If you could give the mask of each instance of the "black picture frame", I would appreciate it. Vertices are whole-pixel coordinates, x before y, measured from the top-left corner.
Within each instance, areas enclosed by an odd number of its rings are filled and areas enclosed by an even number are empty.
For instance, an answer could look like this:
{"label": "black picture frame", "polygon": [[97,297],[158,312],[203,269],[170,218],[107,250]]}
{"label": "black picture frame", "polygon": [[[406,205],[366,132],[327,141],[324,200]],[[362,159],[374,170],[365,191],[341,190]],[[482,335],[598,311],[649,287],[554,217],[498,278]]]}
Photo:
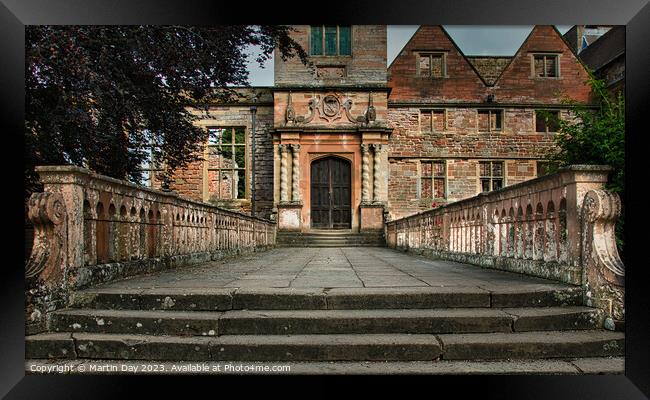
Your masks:
{"label": "black picture frame", "polygon": [[[22,144],[24,120],[24,26],[35,24],[188,24],[311,23],[332,22],[354,24],[377,23],[395,25],[437,24],[454,25],[614,24],[626,26],[626,175],[628,182],[624,202],[626,206],[626,343],[624,376],[537,376],[425,377],[429,395],[442,394],[443,388],[452,389],[455,397],[477,389],[482,397],[508,398],[637,399],[650,397],[650,302],[646,293],[644,241],[645,196],[642,175],[647,169],[641,163],[648,148],[647,108],[650,103],[650,7],[647,0],[577,0],[571,1],[505,0],[416,2],[411,0],[335,2],[299,2],[231,3],[203,0],[170,1],[166,0],[0,0],[0,98],[2,114],[4,147],[4,199],[10,202],[5,208],[4,241],[0,302],[0,395],[9,398],[76,398],[129,396],[133,394],[133,385],[167,387],[176,380],[171,377],[158,377],[152,385],[155,377],[24,375],[24,305],[23,214],[23,174],[14,156]],[[220,383],[208,382],[212,389],[210,397],[217,396],[224,383],[236,378],[232,376],[219,376]]]}

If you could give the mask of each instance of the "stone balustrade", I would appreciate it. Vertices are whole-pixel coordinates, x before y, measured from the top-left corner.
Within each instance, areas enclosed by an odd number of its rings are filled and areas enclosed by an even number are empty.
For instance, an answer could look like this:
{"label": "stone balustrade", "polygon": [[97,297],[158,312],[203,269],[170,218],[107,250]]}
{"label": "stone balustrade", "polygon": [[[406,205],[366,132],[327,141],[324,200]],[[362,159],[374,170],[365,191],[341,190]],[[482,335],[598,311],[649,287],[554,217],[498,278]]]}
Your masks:
{"label": "stone balustrade", "polygon": [[620,212],[620,201],[617,196],[601,189],[607,181],[609,167],[575,165],[556,173],[456,202],[386,223],[386,239],[389,247],[407,250],[428,256],[525,274],[583,286],[586,304],[601,307],[614,320],[624,320],[624,268],[616,249],[614,232],[615,222]]}
{"label": "stone balustrade", "polygon": [[71,166],[36,167],[45,192],[33,194],[29,202],[28,215],[34,226],[34,241],[31,256],[26,265],[26,277],[29,283],[31,303],[31,320],[37,321],[46,308],[57,308],[56,302],[65,303],[65,294],[71,289],[81,288],[123,277],[178,266],[218,259],[229,255],[271,247],[275,244],[276,224],[270,221],[181,198],[174,193],[155,190],[97,174],[82,168]]}

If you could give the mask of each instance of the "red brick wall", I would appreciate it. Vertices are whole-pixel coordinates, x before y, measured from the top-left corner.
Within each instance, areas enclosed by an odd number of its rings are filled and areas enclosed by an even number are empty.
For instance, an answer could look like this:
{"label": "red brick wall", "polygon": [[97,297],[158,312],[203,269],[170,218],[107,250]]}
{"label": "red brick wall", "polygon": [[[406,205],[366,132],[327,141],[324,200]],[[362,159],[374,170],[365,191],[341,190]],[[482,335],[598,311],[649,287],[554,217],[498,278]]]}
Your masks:
{"label": "red brick wall", "polygon": [[[419,159],[444,159],[447,166],[447,202],[474,196],[480,192],[479,160],[504,161],[506,186],[536,177],[536,160],[543,160],[554,147],[553,134],[542,134],[535,132],[535,109],[559,104],[563,95],[584,103],[589,101],[590,88],[586,83],[587,73],[555,29],[549,26],[537,26],[531,33],[493,87],[484,83],[440,26],[429,26],[420,28],[389,68],[389,85],[392,89],[388,101],[388,124],[394,129],[389,142],[389,213],[396,218],[431,208],[432,199],[418,198],[417,192]],[[447,51],[448,78],[416,77],[416,51]],[[560,78],[531,78],[530,52],[556,52],[560,54]],[[420,109],[443,108],[447,110],[446,129],[440,132],[423,132],[421,128]],[[500,132],[480,132],[478,128],[478,110],[487,107],[503,110],[503,126]],[[493,104],[486,103],[489,93],[496,95]],[[562,110],[560,118],[569,119],[568,111]]]}
{"label": "red brick wall", "polygon": [[[409,101],[426,103],[442,101],[449,102],[480,102],[484,101],[485,86],[470,64],[464,57],[441,26],[422,26],[416,32],[413,37],[389,67],[388,74],[388,84],[392,89],[390,94],[389,101]],[[433,78],[416,76],[416,54],[417,50],[442,51],[447,51],[447,78]]]}
{"label": "red brick wall", "polygon": [[[587,72],[558,32],[551,26],[536,26],[518,51],[509,65],[495,84],[494,92],[497,102],[532,103],[539,103],[556,104],[560,102],[561,97],[565,96],[579,102],[590,102],[590,87],[585,83],[588,78]],[[537,78],[531,77],[531,65],[530,54],[536,52],[552,52],[560,54],[560,76],[556,78]]]}

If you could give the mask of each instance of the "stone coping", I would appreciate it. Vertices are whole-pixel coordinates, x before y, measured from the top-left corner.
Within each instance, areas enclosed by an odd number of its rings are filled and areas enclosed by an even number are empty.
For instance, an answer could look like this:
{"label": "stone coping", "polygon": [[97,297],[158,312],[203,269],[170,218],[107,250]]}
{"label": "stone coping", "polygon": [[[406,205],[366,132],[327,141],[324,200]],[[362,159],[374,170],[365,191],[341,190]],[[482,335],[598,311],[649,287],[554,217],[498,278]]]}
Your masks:
{"label": "stone coping", "polygon": [[[244,213],[230,210],[207,203],[181,197],[176,192],[168,192],[138,185],[130,182],[99,174],[88,169],[72,165],[65,165],[63,166],[36,166],[35,171],[41,175],[41,181],[44,181],[41,174],[56,175],[60,175],[67,174],[80,176],[84,179],[101,181],[112,184],[117,185],[171,199],[173,199],[194,205],[213,209],[236,216],[271,224],[275,224],[274,221],[252,216]],[[42,182],[53,184],[64,184],[69,182]]]}
{"label": "stone coping", "polygon": [[[578,165],[571,165],[560,169],[555,173],[542,176],[529,180],[508,186],[502,188],[494,191],[481,193],[475,196],[469,198],[446,204],[438,208],[427,210],[402,218],[387,222],[388,226],[399,222],[417,218],[428,213],[434,213],[440,210],[454,208],[469,204],[486,200],[491,197],[497,198],[502,196],[506,196],[512,192],[514,198],[519,195],[513,193],[520,189],[528,187],[532,187],[543,182],[561,179],[561,176],[568,173],[608,173],[614,169],[606,165],[587,165],[582,164]],[[578,183],[582,181],[573,180],[559,183],[563,184],[570,183]],[[550,190],[547,188],[540,191]],[[504,200],[503,197],[497,200]]]}

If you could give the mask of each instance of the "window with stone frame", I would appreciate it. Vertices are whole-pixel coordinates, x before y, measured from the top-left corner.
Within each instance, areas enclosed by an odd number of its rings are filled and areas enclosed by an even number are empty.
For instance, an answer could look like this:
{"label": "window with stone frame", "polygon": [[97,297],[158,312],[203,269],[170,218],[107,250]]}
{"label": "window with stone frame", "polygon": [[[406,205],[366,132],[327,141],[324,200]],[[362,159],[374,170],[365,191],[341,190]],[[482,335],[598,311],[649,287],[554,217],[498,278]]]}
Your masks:
{"label": "window with stone frame", "polygon": [[487,192],[500,189],[504,186],[504,161],[479,161],[481,192]]}
{"label": "window with stone frame", "polygon": [[153,135],[148,132],[144,132],[145,135],[149,136],[148,146],[144,149],[145,153],[145,158],[142,163],[141,166],[142,175],[140,183],[141,185],[154,188],[161,188],[161,182],[158,176],[164,169],[162,164],[159,160],[161,151],[160,143],[156,143],[154,135]]}
{"label": "window with stone frame", "polygon": [[342,55],[346,56],[351,55],[351,26],[336,25],[332,26],[321,25],[315,26],[310,26],[310,54],[320,56],[333,56]]}
{"label": "window with stone frame", "polygon": [[425,110],[420,110],[420,132],[425,133],[444,132],[447,128],[447,117],[445,109],[429,109]]}
{"label": "window with stone frame", "polygon": [[532,73],[534,77],[559,77],[560,72],[559,69],[559,58],[558,54],[535,54],[532,56],[533,60]]}
{"label": "window with stone frame", "polygon": [[446,61],[446,54],[441,52],[437,53],[417,53],[416,59],[417,61],[417,70],[416,74],[421,77],[442,78],[447,76]]}
{"label": "window with stone frame", "polygon": [[418,197],[421,199],[446,199],[446,188],[447,184],[446,169],[446,164],[444,160],[420,160],[420,172],[418,188]]}
{"label": "window with stone frame", "polygon": [[497,109],[478,109],[478,130],[481,132],[498,132],[503,130],[503,117],[504,113],[503,110]]}
{"label": "window with stone frame", "polygon": [[559,131],[559,124],[560,118],[559,111],[555,110],[535,110],[535,129],[537,133],[554,133]]}
{"label": "window with stone frame", "polygon": [[237,199],[244,199],[248,197],[248,188],[246,176],[247,168],[247,154],[246,127],[210,127],[207,146],[207,156],[208,194],[210,199],[228,200]]}

